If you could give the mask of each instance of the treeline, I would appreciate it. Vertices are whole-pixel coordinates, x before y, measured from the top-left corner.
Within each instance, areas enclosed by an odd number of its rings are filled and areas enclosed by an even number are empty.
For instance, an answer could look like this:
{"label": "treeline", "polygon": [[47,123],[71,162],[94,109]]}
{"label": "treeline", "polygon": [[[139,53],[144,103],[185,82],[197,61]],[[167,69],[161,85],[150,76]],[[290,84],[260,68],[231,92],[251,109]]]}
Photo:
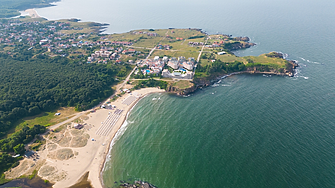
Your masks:
{"label": "treeline", "polygon": [[49,3],[57,1],[58,0],[1,0],[0,11],[0,18],[7,18],[16,16],[20,15],[19,10],[23,10],[27,9],[32,8],[44,7],[49,5]]}
{"label": "treeline", "polygon": [[138,89],[148,87],[158,87],[158,86],[162,89],[166,89],[168,84],[166,81],[156,80],[151,78],[147,80],[140,80],[134,87],[134,89]]}
{"label": "treeline", "polygon": [[35,125],[31,128],[27,127],[25,127],[21,130],[12,134],[10,137],[3,139],[0,140],[0,148],[1,152],[0,157],[0,174],[12,167],[13,167],[17,166],[19,162],[18,162],[22,157],[13,158],[8,152],[13,153],[13,152],[17,154],[23,155],[25,151],[25,147],[24,144],[26,144],[30,142],[35,138],[37,138],[39,134],[44,133],[47,129],[43,126],[39,125]]}
{"label": "treeline", "polygon": [[[110,86],[115,83],[114,78],[116,75],[123,76],[132,68],[128,65],[113,65],[91,64],[83,64],[75,63],[66,58],[57,57],[51,58],[43,56],[39,58],[26,58],[27,55],[22,54],[14,58],[5,54],[0,54],[0,122],[0,136],[5,135],[6,131],[11,128],[13,122],[23,117],[36,115],[44,111],[49,111],[61,106],[74,106],[78,111],[88,109],[96,105],[102,100],[112,95],[113,91]],[[20,61],[22,59],[25,61]]]}
{"label": "treeline", "polygon": [[46,130],[47,129],[43,126],[39,125],[34,125],[34,126],[30,128],[25,126],[21,130],[16,132],[12,134],[11,135],[10,137],[6,138],[0,140],[0,150],[3,152],[14,152],[17,154],[24,154],[25,150],[24,148],[24,144],[28,144],[30,142],[40,134],[44,133]]}

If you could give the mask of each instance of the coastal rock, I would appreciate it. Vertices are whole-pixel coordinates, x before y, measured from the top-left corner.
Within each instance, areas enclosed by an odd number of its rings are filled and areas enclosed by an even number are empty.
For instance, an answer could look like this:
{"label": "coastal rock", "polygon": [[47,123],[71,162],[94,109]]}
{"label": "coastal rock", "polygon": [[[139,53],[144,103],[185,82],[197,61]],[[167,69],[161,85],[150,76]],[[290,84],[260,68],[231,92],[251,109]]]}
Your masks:
{"label": "coastal rock", "polygon": [[180,89],[176,87],[170,85],[170,86],[167,87],[166,91],[170,93],[174,93],[178,95],[187,95],[194,92],[194,91],[198,88],[194,85],[188,88],[184,89]]}
{"label": "coastal rock", "polygon": [[234,39],[237,41],[243,41],[248,42],[250,40],[249,37],[235,37]]}
{"label": "coastal rock", "polygon": [[155,186],[147,182],[141,181],[134,181],[134,184],[128,183],[124,181],[120,181],[121,183],[122,184],[118,185],[118,187],[127,188],[156,188]]}

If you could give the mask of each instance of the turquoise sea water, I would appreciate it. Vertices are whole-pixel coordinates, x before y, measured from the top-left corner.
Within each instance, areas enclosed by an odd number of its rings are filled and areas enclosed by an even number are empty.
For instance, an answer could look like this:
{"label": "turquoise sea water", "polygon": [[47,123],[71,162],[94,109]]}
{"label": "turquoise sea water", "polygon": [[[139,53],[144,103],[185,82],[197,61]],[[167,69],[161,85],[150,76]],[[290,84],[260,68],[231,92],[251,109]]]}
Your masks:
{"label": "turquoise sea water", "polygon": [[[257,45],[249,49],[235,52],[238,55],[257,55],[273,51],[280,51],[288,54],[290,59],[298,60],[300,65],[294,78],[274,76],[270,77],[259,75],[239,75],[226,78],[216,87],[209,87],[199,91],[187,98],[164,94],[153,94],[141,100],[130,113],[127,122],[126,130],[113,147],[111,151],[111,159],[107,162],[103,176],[106,187],[112,187],[115,181],[133,179],[148,181],[160,188],[203,187],[290,187],[294,188],[335,187],[335,51],[335,10],[334,0],[308,1],[297,0],[271,1],[261,0],[213,1],[187,1],[160,1],[148,0],[140,1],[128,0],[124,1],[90,0],[62,0],[56,6],[37,10],[40,15],[52,19],[76,17],[86,21],[95,21],[109,23],[108,33],[121,32],[143,28],[195,27],[204,29],[208,33],[223,33],[238,36],[249,36]],[[155,97],[161,100],[151,100]]]}

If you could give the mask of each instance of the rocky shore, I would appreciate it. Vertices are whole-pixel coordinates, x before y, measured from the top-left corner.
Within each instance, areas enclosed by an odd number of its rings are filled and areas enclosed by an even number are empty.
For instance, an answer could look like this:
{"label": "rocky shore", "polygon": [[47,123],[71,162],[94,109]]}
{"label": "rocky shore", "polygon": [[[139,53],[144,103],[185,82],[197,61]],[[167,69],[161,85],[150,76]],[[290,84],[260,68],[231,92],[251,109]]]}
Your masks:
{"label": "rocky shore", "polygon": [[204,88],[209,86],[221,79],[223,79],[227,77],[239,74],[262,74],[271,75],[286,76],[293,77],[295,73],[295,69],[299,66],[296,61],[292,60],[287,61],[290,63],[288,67],[280,72],[279,70],[275,70],[263,71],[257,69],[257,67],[253,67],[249,68],[245,71],[235,72],[227,74],[215,75],[211,77],[198,79],[194,79],[193,81],[194,85],[191,87],[184,89],[179,89],[175,87],[171,86],[167,87],[166,91],[177,95],[182,95],[184,96],[196,92],[196,90]]}
{"label": "rocky shore", "polygon": [[115,182],[115,184],[119,184],[118,187],[123,188],[156,188],[155,186],[147,182],[141,181],[135,181],[132,183],[128,183],[124,181],[119,181],[122,183]]}

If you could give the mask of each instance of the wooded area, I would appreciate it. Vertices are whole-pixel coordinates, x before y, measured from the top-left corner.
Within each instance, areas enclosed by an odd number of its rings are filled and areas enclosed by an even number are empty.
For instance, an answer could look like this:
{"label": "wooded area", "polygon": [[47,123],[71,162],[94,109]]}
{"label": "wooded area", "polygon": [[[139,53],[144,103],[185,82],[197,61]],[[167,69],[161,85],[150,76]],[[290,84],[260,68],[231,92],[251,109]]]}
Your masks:
{"label": "wooded area", "polygon": [[[131,70],[130,65],[121,65],[85,64],[81,64],[73,62],[66,58],[57,57],[51,58],[46,57],[36,58],[25,58],[24,55],[14,58],[6,54],[0,54],[0,122],[0,136],[5,135],[7,130],[11,128],[12,124],[19,119],[28,116],[36,115],[42,112],[51,110],[61,106],[75,106],[77,111],[84,110],[92,107],[96,105],[102,100],[112,95],[113,91],[110,86],[115,83],[114,78],[116,75],[121,76],[126,75],[127,71]],[[23,58],[25,61],[18,60]]]}
{"label": "wooded area", "polygon": [[20,15],[19,10],[23,10],[31,8],[35,8],[48,6],[50,2],[54,2],[58,0],[0,0],[0,18],[7,18],[16,16]]}

